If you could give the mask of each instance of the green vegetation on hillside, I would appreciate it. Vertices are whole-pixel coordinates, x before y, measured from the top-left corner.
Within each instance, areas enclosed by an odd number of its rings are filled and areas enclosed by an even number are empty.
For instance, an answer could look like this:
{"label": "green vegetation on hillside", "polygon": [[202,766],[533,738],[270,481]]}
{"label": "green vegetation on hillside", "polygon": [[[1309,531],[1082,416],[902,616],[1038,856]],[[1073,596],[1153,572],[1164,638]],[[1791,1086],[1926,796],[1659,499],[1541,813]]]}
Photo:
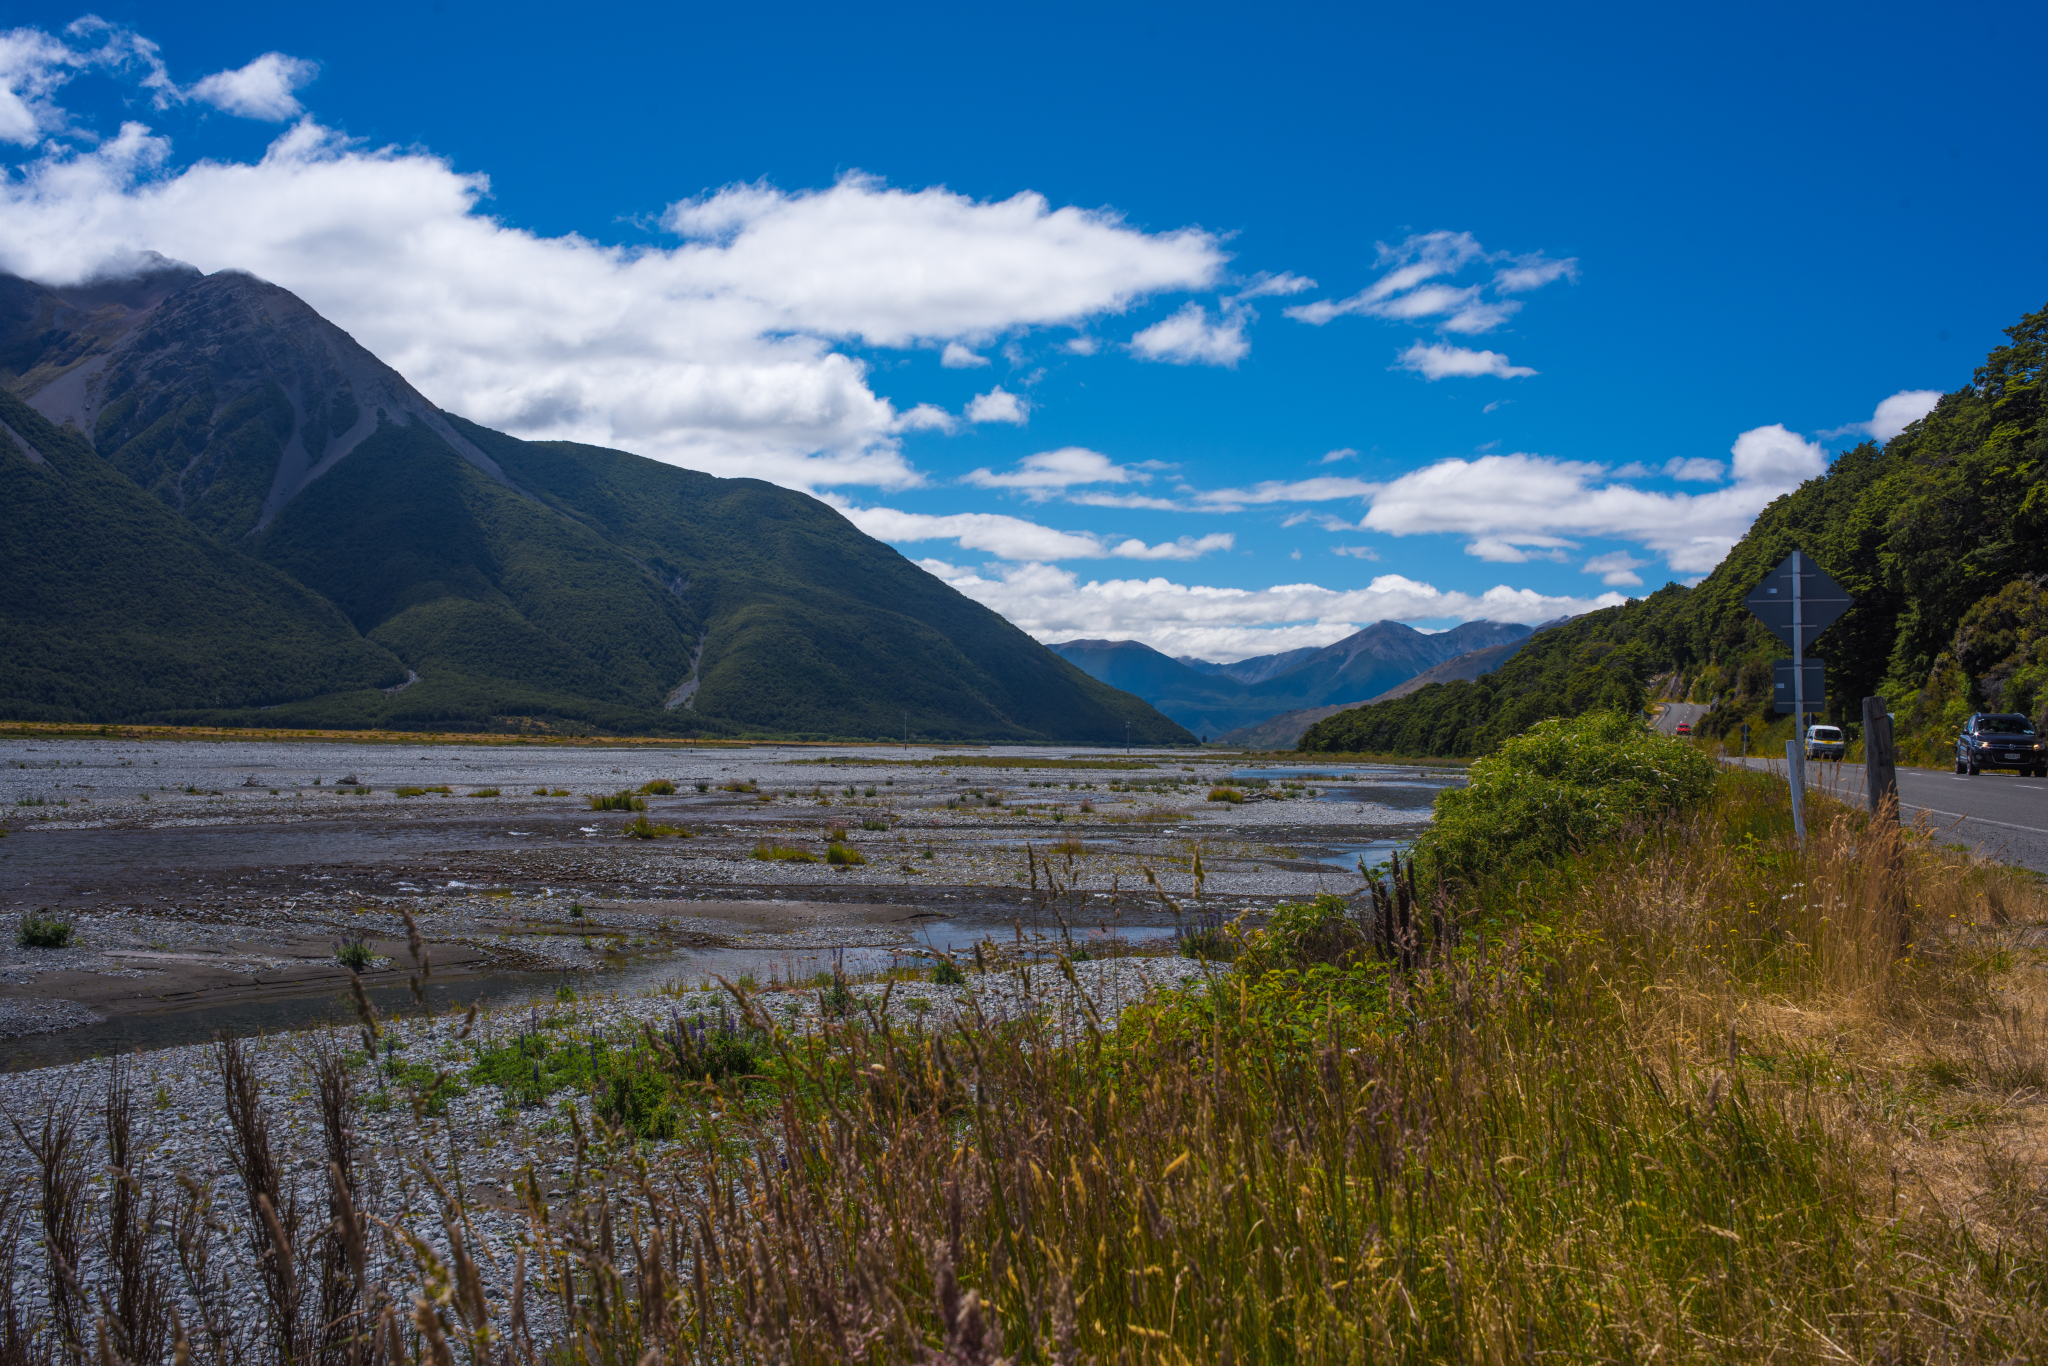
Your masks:
{"label": "green vegetation on hillside", "polygon": [[1858,729],[1862,697],[1881,694],[1897,713],[1902,757],[1940,764],[1965,713],[1978,708],[2023,711],[2048,724],[2048,431],[2042,424],[2043,369],[2048,363],[2048,308],[2022,318],[1963,387],[1881,449],[1867,442],[1839,456],[1826,473],[1772,503],[1723,562],[1695,589],[1668,587],[1646,599],[1594,613],[1536,636],[1497,673],[1328,717],[1303,735],[1302,750],[1470,755],[1484,753],[1537,719],[1608,707],[1640,707],[1652,681],[1665,677],[1677,697],[1718,704],[1697,731],[1708,737],[1727,737],[1743,723],[1771,724],[1772,662],[1791,653],[1742,606],[1747,593],[1794,547],[1806,551],[1857,599],[1856,606],[1820,636],[1812,651],[1828,663],[1828,718]]}
{"label": "green vegetation on hillside", "polygon": [[317,694],[398,684],[406,671],[388,651],[362,638],[322,596],[239,550],[222,545],[108,465],[72,429],[55,427],[11,394],[0,391],[0,419],[16,436],[0,431],[0,502],[7,525],[0,552],[0,713],[27,720],[90,721],[144,717],[178,709],[234,707],[257,708]]}

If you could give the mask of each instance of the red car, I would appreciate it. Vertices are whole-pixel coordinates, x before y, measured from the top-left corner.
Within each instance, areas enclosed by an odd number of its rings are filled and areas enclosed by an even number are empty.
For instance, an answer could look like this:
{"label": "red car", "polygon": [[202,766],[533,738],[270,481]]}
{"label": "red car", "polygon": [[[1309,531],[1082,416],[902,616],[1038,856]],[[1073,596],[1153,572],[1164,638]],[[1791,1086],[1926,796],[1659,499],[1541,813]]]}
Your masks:
{"label": "red car", "polygon": [[1681,736],[1689,736],[1691,728],[1689,722],[1679,722],[1675,729],[1675,734]]}

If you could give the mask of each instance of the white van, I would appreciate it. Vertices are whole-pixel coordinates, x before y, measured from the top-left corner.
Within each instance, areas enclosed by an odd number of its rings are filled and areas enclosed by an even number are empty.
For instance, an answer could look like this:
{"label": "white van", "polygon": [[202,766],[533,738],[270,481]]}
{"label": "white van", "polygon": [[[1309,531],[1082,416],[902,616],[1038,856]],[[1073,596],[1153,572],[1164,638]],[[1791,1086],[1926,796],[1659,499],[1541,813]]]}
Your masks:
{"label": "white van", "polygon": [[1841,730],[1837,726],[1816,724],[1807,728],[1805,740],[1805,750],[1807,759],[1829,759],[1840,761],[1846,753],[1846,740]]}

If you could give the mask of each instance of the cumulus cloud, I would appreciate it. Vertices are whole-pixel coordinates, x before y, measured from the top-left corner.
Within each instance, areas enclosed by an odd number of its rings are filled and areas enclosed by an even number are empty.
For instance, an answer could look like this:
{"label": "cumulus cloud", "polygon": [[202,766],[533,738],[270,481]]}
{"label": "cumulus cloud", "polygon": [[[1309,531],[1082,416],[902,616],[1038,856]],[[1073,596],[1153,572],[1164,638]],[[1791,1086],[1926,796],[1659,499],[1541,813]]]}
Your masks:
{"label": "cumulus cloud", "polygon": [[1325,465],[1339,462],[1348,459],[1356,459],[1360,453],[1353,448],[1346,447],[1327,452],[1318,462]]}
{"label": "cumulus cloud", "polygon": [[1588,558],[1583,567],[1583,572],[1602,575],[1604,584],[1611,586],[1640,586],[1644,580],[1633,571],[1644,566],[1647,562],[1635,558],[1622,550]]}
{"label": "cumulus cloud", "polygon": [[998,473],[981,467],[963,477],[963,482],[977,487],[1023,491],[1036,501],[1078,485],[1141,483],[1150,481],[1151,470],[1143,466],[1121,466],[1105,455],[1082,447],[1070,447],[1027,455],[1013,470]]}
{"label": "cumulus cloud", "polygon": [[[1576,259],[1551,259],[1538,252],[1520,256],[1489,254],[1471,233],[1438,231],[1411,236],[1397,246],[1378,244],[1378,263],[1385,273],[1359,293],[1342,300],[1322,300],[1284,310],[1288,317],[1319,327],[1347,314],[1413,322],[1435,319],[1439,331],[1455,333],[1482,333],[1498,327],[1522,307],[1521,301],[1504,296],[1532,291],[1559,279],[1576,279]],[[1472,264],[1506,262],[1488,281],[1457,286],[1450,281]]]}
{"label": "cumulus cloud", "polygon": [[941,357],[941,365],[946,368],[957,369],[976,368],[991,365],[990,360],[956,341],[949,341],[944,347]]}
{"label": "cumulus cloud", "polygon": [[1060,349],[1069,354],[1084,356],[1093,356],[1100,348],[1100,342],[1094,337],[1084,335],[1072,338],[1062,343]]}
{"label": "cumulus cloud", "polygon": [[965,410],[966,419],[972,423],[1004,423],[1022,426],[1028,423],[1029,405],[1024,399],[998,386],[987,393],[978,395],[971,399]]}
{"label": "cumulus cloud", "polygon": [[1518,453],[1441,461],[1388,482],[1374,496],[1360,528],[1393,535],[1443,533],[1468,536],[1468,553],[1500,563],[1551,557],[1574,547],[1577,537],[1629,540],[1652,549],[1679,573],[1703,572],[1715,566],[1768,502],[1826,470],[1826,454],[1820,447],[1775,424],[1741,433],[1732,447],[1733,484],[1697,494],[1648,492],[1614,480],[1603,465]]}
{"label": "cumulus cloud", "polygon": [[[894,488],[922,482],[901,451],[902,432],[945,429],[931,412],[910,418],[872,390],[866,365],[841,347],[975,346],[1023,328],[1085,325],[1159,293],[1214,287],[1228,262],[1219,239],[1201,230],[1142,232],[1105,211],[1053,206],[1037,193],[984,202],[940,188],[900,189],[854,174],[823,190],[786,191],[766,184],[732,186],[670,206],[661,220],[681,241],[637,250],[511,228],[480,212],[490,183],[422,150],[367,147],[304,118],[252,162],[172,163],[170,142],[137,122],[89,146],[47,147],[0,182],[0,269],[55,284],[77,282],[148,249],[211,270],[241,268],[293,291],[399,370],[437,404],[519,436],[610,445],[722,475],[751,475],[806,489],[854,482]],[[64,120],[49,93],[93,54],[20,30],[0,41],[0,137],[25,146]],[[213,90],[262,108],[261,76],[286,98],[299,70],[260,59]],[[977,398],[968,420],[1022,422],[1024,401],[1001,390]],[[159,70],[139,39],[101,36],[107,64]]]}
{"label": "cumulus cloud", "polygon": [[1342,557],[1354,558],[1363,561],[1378,561],[1381,557],[1373,547],[1362,545],[1339,545],[1331,548],[1330,553]]}
{"label": "cumulus cloud", "polygon": [[1489,350],[1474,350],[1443,343],[1427,344],[1415,343],[1401,353],[1394,368],[1412,371],[1431,381],[1449,377],[1471,377],[1490,376],[1502,378],[1528,377],[1539,373],[1532,368],[1512,365],[1506,355]]}
{"label": "cumulus cloud", "polygon": [[1380,619],[1407,621],[1483,618],[1532,623],[1621,603],[1622,595],[1610,592],[1594,597],[1551,596],[1500,585],[1478,594],[1448,591],[1397,574],[1378,575],[1363,589],[1335,590],[1309,583],[1245,589],[1181,583],[1164,578],[1083,581],[1077,573],[1052,564],[1034,563],[975,569],[927,558],[921,566],[1046,642],[1080,637],[1137,639],[1165,653],[1227,661],[1299,647],[1329,645]]}
{"label": "cumulus cloud", "polygon": [[959,429],[959,419],[935,405],[922,403],[900,414],[894,425],[896,431],[915,431],[930,430],[950,433]]}
{"label": "cumulus cloud", "polygon": [[1885,444],[1932,411],[1944,395],[1939,390],[1910,390],[1899,392],[1881,401],[1869,421],[1849,424],[1820,434],[1825,440],[1851,435],[1867,436]]}
{"label": "cumulus cloud", "polygon": [[273,51],[260,56],[241,68],[215,73],[193,84],[188,96],[231,114],[264,121],[281,122],[296,118],[304,111],[294,92],[312,81],[319,71],[315,63]]}
{"label": "cumulus cloud", "polygon": [[1129,347],[1141,359],[1179,364],[1206,364],[1233,368],[1251,349],[1243,331],[1251,315],[1249,310],[1224,306],[1213,324],[1203,306],[1190,301],[1169,317],[1134,334]]}
{"label": "cumulus cloud", "polygon": [[1136,537],[1112,540],[1087,532],[1062,531],[1013,516],[986,513],[920,514],[882,506],[859,506],[830,495],[825,498],[865,534],[897,545],[950,539],[965,549],[983,551],[1006,561],[1043,562],[1076,559],[1190,560],[1235,546],[1232,533],[1220,533],[1149,545]]}

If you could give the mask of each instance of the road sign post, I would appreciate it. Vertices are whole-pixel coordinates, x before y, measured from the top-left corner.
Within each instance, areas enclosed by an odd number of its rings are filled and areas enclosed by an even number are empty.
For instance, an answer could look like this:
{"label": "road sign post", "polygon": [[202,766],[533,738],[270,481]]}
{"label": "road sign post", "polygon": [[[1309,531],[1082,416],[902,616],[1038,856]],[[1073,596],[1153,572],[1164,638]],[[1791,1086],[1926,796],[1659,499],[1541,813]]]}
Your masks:
{"label": "road sign post", "polygon": [[1824,710],[1825,672],[1823,660],[1806,661],[1806,649],[1814,639],[1853,605],[1853,600],[1830,576],[1796,548],[1745,598],[1745,605],[1792,649],[1792,660],[1774,669],[1774,709],[1793,712],[1796,736],[1787,744],[1788,782],[1791,787],[1795,832],[1804,844],[1803,796],[1804,728],[1809,713]]}

